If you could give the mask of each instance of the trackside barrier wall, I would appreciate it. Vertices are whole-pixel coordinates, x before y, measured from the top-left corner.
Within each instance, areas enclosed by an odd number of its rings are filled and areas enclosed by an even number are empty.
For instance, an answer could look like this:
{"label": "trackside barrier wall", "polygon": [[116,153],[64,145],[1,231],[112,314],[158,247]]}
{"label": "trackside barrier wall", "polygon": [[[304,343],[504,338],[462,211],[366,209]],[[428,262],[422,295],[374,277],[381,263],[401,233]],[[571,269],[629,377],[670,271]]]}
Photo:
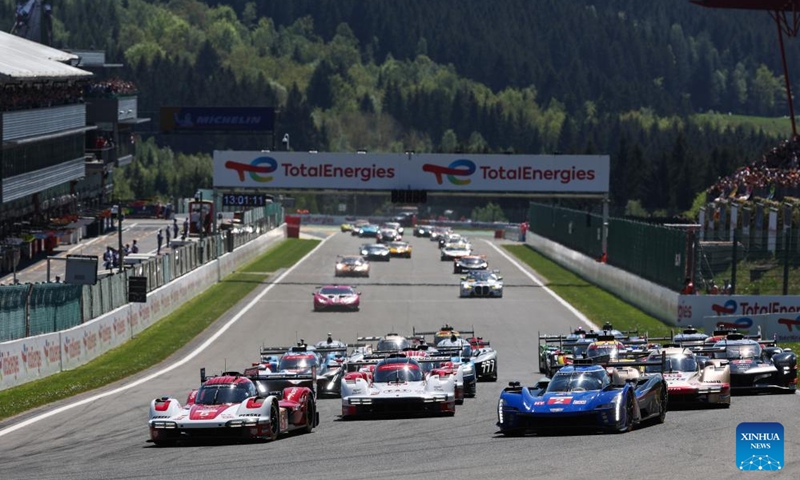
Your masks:
{"label": "trackside barrier wall", "polygon": [[214,261],[200,267],[174,281],[148,293],[148,303],[126,304],[93,320],[65,331],[25,338],[0,344],[0,373],[0,390],[23,384],[60,371],[72,369],[84,364],[118,346],[175,310],[218,281],[223,271],[229,273],[252,260],[267,248],[284,237],[283,228],[275,228],[239,249],[223,255]]}
{"label": "trackside barrier wall", "polygon": [[594,259],[541,236],[528,232],[526,242],[539,253],[588,281],[614,294],[667,324],[677,326],[676,315],[678,304],[678,293],[613,266],[599,262]]}

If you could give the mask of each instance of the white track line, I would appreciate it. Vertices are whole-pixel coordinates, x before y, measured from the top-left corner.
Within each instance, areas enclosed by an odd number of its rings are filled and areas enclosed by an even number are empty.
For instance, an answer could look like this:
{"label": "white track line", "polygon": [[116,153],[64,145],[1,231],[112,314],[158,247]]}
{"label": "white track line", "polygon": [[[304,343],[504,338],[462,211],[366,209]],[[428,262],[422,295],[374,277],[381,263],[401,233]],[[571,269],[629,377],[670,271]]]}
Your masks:
{"label": "white track line", "polygon": [[486,240],[483,240],[510,262],[556,300],[576,316],[581,321],[593,330],[600,330],[600,328],[574,307],[542,283],[537,277],[532,274],[518,262],[505,252],[490,241]]}
{"label": "white track line", "polygon": [[274,287],[278,284],[297,267],[318,250],[331,236],[319,242],[321,243],[277,278],[274,282],[269,285],[232,318],[218,331],[185,357],[166,368],[126,385],[55,409],[6,428],[0,431],[0,438],[35,423],[66,411],[133,388],[163,375],[182,366],[198,355],[211,345],[242,317]]}

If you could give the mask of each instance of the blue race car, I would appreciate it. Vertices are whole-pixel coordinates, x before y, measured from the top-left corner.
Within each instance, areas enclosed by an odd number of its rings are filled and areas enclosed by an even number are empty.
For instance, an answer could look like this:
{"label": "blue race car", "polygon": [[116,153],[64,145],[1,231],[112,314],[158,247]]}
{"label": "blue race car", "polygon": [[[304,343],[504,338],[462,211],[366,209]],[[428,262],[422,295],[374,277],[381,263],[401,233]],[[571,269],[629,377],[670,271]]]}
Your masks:
{"label": "blue race car", "polygon": [[562,367],[551,379],[543,378],[533,387],[522,387],[519,382],[512,382],[501,394],[498,405],[498,426],[502,435],[513,436],[534,433],[559,432],[570,429],[596,431],[626,432],[645,420],[653,419],[657,423],[663,423],[667,413],[668,386],[661,373],[641,373],[638,367],[645,365],[663,365],[663,362],[631,362],[609,363],[605,366],[591,364],[591,360],[576,360],[575,364]]}

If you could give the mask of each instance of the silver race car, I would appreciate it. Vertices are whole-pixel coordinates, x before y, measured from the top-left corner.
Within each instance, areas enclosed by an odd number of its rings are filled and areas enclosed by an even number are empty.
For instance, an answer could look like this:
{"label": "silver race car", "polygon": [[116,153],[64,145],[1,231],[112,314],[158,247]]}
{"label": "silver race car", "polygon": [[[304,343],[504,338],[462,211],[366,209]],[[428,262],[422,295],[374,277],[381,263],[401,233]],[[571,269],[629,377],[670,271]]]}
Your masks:
{"label": "silver race car", "polygon": [[461,277],[460,288],[460,297],[503,298],[503,277],[499,275],[499,270],[489,271],[485,270],[470,271],[467,276]]}

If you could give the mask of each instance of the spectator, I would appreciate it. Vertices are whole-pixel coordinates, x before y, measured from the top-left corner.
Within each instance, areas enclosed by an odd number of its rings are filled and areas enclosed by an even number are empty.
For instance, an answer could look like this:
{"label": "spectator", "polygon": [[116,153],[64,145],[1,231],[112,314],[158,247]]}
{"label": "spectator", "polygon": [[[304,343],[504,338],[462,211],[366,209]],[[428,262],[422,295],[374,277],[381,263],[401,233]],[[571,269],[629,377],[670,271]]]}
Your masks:
{"label": "spectator", "polygon": [[133,244],[131,248],[131,253],[137,254],[139,251],[138,241],[139,240],[135,239],[133,240]]}
{"label": "spectator", "polygon": [[173,236],[176,241],[178,237],[179,227],[177,222],[177,218],[173,218],[173,226],[172,224],[173,232]]}
{"label": "spectator", "polygon": [[157,235],[157,255],[160,255],[160,250],[161,250],[164,237],[162,231],[162,229],[159,229]]}
{"label": "spectator", "polygon": [[112,247],[107,246],[107,250],[104,252],[103,256],[104,268],[110,271],[112,270],[113,266],[114,259],[114,255]]}
{"label": "spectator", "polygon": [[171,232],[169,227],[168,227],[164,230],[166,230],[166,245],[168,249],[170,242],[170,240]]}
{"label": "spectator", "polygon": [[681,291],[682,296],[683,295],[693,295],[697,293],[693,283],[690,277],[685,277],[684,287]]}
{"label": "spectator", "polygon": [[131,249],[130,244],[125,244],[124,248],[124,252],[126,256],[130,254],[131,253]]}
{"label": "spectator", "polygon": [[188,236],[189,232],[189,221],[188,217],[184,219],[183,226],[183,234],[182,234],[184,239]]}

